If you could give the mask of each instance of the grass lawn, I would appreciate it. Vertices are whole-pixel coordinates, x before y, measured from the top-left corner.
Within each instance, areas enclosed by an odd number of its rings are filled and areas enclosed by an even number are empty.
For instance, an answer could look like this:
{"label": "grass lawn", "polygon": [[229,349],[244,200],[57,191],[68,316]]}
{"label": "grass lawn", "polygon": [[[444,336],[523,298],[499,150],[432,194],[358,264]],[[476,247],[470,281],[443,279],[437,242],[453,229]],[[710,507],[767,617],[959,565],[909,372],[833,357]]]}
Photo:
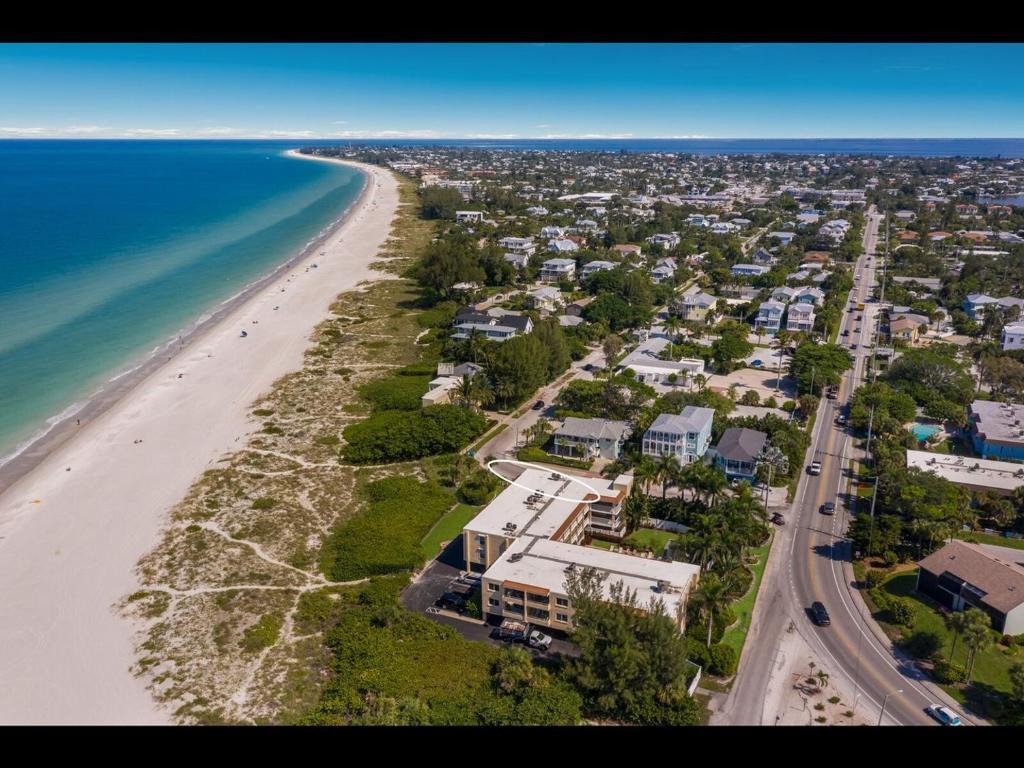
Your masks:
{"label": "grass lawn", "polygon": [[421,544],[424,556],[428,562],[439,554],[442,542],[449,541],[458,536],[467,523],[480,511],[483,507],[459,503],[446,513],[425,536]]}
{"label": "grass lawn", "polygon": [[977,532],[969,532],[959,531],[954,534],[956,538],[971,542],[1001,546],[1011,548],[1024,550],[1024,540]]}
{"label": "grass lawn", "polygon": [[[666,544],[680,538],[680,534],[664,531],[644,528],[636,531],[623,541],[623,546],[641,550],[649,549],[659,556],[663,555]],[[610,549],[613,543],[608,541],[593,539],[590,545],[604,549]]]}
{"label": "grass lawn", "polygon": [[[909,598],[914,610],[914,619],[910,628],[894,625],[886,621],[887,615],[883,612],[876,612],[874,616],[888,636],[896,640],[917,631],[928,631],[937,633],[943,640],[942,653],[948,657],[953,635],[946,627],[942,616],[937,609],[937,604],[929,598],[913,592],[918,572],[914,569],[893,575],[883,583],[882,587],[887,594]],[[1024,655],[1013,655],[1005,652],[1005,648],[997,643],[978,654],[972,680],[983,686],[988,686],[1008,695],[1011,690],[1008,672],[1010,667],[1018,661],[1024,661]],[[965,703],[970,697],[969,692],[957,686],[941,685],[943,689],[961,703]],[[967,664],[967,649],[961,638],[957,643],[952,661],[963,666]]]}
{"label": "grass lawn", "polygon": [[753,579],[747,593],[736,602],[732,607],[738,618],[738,622],[724,634],[722,642],[731,646],[736,650],[738,659],[741,655],[743,646],[750,626],[752,614],[757,594],[767,562],[774,535],[774,533],[765,545],[751,551],[751,555],[755,556],[759,559],[753,569]]}

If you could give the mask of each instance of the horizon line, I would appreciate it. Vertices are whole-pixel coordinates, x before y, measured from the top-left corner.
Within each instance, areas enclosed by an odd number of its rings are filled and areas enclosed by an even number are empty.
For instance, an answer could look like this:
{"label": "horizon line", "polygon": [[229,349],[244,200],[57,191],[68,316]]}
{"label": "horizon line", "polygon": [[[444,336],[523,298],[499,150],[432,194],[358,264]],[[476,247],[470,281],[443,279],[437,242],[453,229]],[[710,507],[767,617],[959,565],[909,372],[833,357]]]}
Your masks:
{"label": "horizon line", "polygon": [[[496,136],[401,136],[385,137],[368,135],[343,137],[321,136],[300,137],[302,141],[336,141],[342,143],[356,141],[474,141],[486,142],[519,141],[750,141],[944,141],[959,140],[963,141],[984,140],[1024,141],[1024,136],[898,136],[774,137],[752,136],[729,137],[695,136]],[[73,141],[256,141],[296,142],[296,137],[245,136],[225,137],[197,136],[59,136],[29,135],[25,136],[2,136],[0,141],[52,140]]]}

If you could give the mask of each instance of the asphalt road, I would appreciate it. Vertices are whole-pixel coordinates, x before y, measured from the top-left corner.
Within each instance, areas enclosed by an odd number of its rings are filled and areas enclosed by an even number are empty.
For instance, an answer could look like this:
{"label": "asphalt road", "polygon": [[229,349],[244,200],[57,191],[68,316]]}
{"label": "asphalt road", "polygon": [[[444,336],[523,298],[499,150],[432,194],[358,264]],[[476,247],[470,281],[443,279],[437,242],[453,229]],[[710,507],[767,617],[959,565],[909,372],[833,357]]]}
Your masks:
{"label": "asphalt road", "polygon": [[[789,520],[775,542],[738,676],[718,721],[733,724],[760,724],[775,717],[764,709],[772,668],[778,664],[778,647],[791,623],[828,672],[854,682],[856,708],[877,718],[885,701],[884,723],[903,725],[937,724],[923,711],[929,704],[951,703],[907,658],[894,650],[871,619],[853,589],[850,544],[844,535],[849,521],[844,502],[849,462],[853,449],[849,433],[834,424],[838,408],[848,401],[863,378],[875,326],[875,307],[867,303],[865,311],[844,312],[840,333],[849,328],[849,337],[839,336],[840,344],[856,343],[854,368],[844,376],[837,400],[822,399],[806,461],[821,461],[821,475],[802,474]],[[881,215],[869,214],[865,235],[865,250],[854,270],[860,277],[851,293],[851,307],[868,298],[874,283],[875,251]],[[811,622],[808,610],[813,601],[822,601],[830,614],[831,626],[820,628]],[[836,515],[828,516],[819,512],[825,501],[836,503]]]}

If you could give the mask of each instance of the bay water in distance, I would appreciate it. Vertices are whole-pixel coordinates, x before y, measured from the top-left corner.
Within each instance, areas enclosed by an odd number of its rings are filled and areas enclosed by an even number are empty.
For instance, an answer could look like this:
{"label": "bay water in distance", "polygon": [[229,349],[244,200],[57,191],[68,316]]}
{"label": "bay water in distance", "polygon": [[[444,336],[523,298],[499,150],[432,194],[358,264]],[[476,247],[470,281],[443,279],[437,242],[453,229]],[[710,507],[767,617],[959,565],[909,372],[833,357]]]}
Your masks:
{"label": "bay water in distance", "polygon": [[0,463],[110,379],[142,362],[157,348],[185,331],[206,313],[300,252],[359,197],[365,175],[345,166],[286,157],[281,142],[0,140]]}

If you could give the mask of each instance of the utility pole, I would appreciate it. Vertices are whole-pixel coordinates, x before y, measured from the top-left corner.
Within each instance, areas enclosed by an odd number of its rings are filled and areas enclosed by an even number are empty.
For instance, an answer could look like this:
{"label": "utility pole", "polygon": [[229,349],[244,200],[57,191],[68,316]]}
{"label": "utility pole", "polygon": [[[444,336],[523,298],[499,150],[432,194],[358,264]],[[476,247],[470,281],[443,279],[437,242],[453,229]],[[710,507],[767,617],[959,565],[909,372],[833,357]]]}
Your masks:
{"label": "utility pole", "polygon": [[879,478],[876,473],[874,487],[870,509],[869,534],[867,553],[867,557],[870,558],[872,554],[873,532],[873,527],[875,504],[877,496],[878,484]]}
{"label": "utility pole", "polygon": [[884,714],[886,703],[887,705],[887,699],[892,695],[898,694],[902,694],[904,690],[900,689],[886,694],[883,700],[883,704],[881,709],[878,724],[878,726],[881,726]]}
{"label": "utility pole", "polygon": [[875,405],[872,405],[869,415],[869,421],[867,435],[867,440],[865,450],[865,457],[867,458],[870,453],[870,445],[872,433],[873,421],[873,417],[875,409]]}

